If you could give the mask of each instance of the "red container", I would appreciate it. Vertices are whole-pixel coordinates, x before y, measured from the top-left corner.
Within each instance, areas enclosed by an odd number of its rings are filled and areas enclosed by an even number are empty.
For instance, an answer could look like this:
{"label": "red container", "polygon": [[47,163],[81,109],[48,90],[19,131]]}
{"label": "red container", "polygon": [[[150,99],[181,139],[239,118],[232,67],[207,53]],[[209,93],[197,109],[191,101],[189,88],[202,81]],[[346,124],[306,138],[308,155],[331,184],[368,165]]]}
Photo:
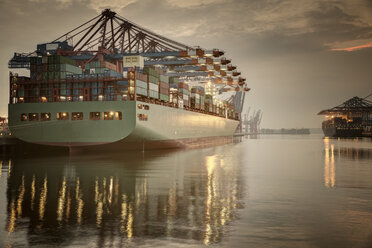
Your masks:
{"label": "red container", "polygon": [[147,82],[147,74],[144,74],[136,72],[136,79],[138,79],[142,81]]}
{"label": "red container", "polygon": [[169,95],[169,89],[167,88],[160,88],[160,94],[167,95]]}
{"label": "red container", "polygon": [[160,82],[160,84],[159,82],[160,88],[164,88],[169,89],[169,84],[168,84],[164,82]]}
{"label": "red container", "polygon": [[162,75],[163,74],[163,70],[157,67],[155,67],[155,70],[160,74],[158,75]]}
{"label": "red container", "polygon": [[187,51],[180,51],[180,56],[183,57],[187,57],[188,55],[187,56]]}
{"label": "red container", "polygon": [[213,64],[213,59],[208,57],[206,59],[206,64]]}
{"label": "red container", "polygon": [[178,84],[178,88],[182,88],[188,90],[189,90],[189,85],[187,83],[183,82],[179,82]]}

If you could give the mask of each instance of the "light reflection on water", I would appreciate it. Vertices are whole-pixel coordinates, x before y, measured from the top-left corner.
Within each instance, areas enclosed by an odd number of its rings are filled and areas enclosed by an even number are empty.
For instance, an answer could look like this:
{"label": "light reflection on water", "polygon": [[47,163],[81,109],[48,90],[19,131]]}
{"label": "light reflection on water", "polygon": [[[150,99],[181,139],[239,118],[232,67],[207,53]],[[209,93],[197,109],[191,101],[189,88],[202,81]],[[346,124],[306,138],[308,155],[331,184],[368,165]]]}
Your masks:
{"label": "light reflection on water", "polygon": [[330,146],[328,137],[324,139],[325,155],[325,160],[324,165],[325,163],[324,170],[324,182],[326,187],[331,188],[335,187],[336,176],[335,173],[335,168],[334,149],[334,144],[330,144],[332,145]]}
{"label": "light reflection on water", "polygon": [[7,180],[7,219],[6,229],[8,240],[3,244],[20,245],[54,245],[67,246],[72,244],[83,247],[88,244],[81,243],[83,237],[96,246],[115,245],[143,237],[172,239],[205,243],[210,244],[219,242],[223,235],[222,230],[234,217],[242,192],[236,191],[244,189],[236,183],[242,183],[241,174],[235,171],[241,165],[225,166],[222,158],[218,153],[222,148],[178,152],[157,152],[126,154],[122,157],[112,158],[97,158],[81,157],[59,158],[52,162],[48,159],[34,159],[16,160]]}
{"label": "light reflection on water", "polygon": [[372,243],[372,142],[364,141],[323,139],[317,136],[262,136],[236,144],[196,150],[125,153],[119,156],[81,156],[27,159],[0,159],[0,247],[46,246],[77,247],[181,247],[187,246],[256,247],[369,247]]}

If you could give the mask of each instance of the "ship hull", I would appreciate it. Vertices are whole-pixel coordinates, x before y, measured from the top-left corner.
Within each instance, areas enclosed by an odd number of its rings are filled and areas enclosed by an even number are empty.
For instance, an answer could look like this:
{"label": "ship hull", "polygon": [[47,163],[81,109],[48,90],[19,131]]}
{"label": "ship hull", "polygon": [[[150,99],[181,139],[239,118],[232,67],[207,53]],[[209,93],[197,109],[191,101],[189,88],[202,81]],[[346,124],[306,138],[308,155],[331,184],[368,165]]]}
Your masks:
{"label": "ship hull", "polygon": [[363,129],[361,128],[346,128],[328,127],[323,127],[323,131],[325,136],[328,137],[363,137]]}
{"label": "ship hull", "polygon": [[[204,146],[232,142],[232,136],[238,125],[238,121],[211,115],[165,106],[135,101],[110,101],[105,102],[70,102],[9,104],[9,123],[12,133],[18,138],[25,142],[47,146],[54,146],[67,147],[71,150],[84,150],[97,151],[106,150],[119,151],[123,149],[155,149],[160,148]],[[90,112],[98,112],[102,113],[111,111],[122,112],[122,120],[89,120]],[[25,113],[50,113],[51,121],[21,121],[20,116]],[[57,120],[56,114],[62,112],[82,112],[84,120]],[[138,105],[147,105],[148,109],[138,108]]]}

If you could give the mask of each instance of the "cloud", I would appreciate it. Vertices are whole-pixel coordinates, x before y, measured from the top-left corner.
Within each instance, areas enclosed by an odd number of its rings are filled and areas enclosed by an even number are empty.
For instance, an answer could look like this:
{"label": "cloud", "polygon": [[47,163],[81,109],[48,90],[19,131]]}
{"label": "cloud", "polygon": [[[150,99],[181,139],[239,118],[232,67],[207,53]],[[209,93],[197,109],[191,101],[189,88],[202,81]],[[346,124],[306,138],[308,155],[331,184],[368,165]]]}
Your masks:
{"label": "cloud", "polygon": [[155,32],[165,36],[171,35],[176,38],[181,37],[190,37],[198,35],[198,30],[206,24],[204,20],[200,20],[200,21],[194,23],[188,24],[181,24],[177,26],[177,30],[176,31],[171,29],[167,30],[154,30]]}
{"label": "cloud", "polygon": [[350,51],[360,50],[365,48],[369,48],[372,47],[372,42],[367,44],[356,46],[343,48],[339,48],[329,49],[332,51],[345,51],[352,52]]}
{"label": "cloud", "polygon": [[[217,41],[226,37],[250,41],[255,40],[271,46],[275,43],[277,51],[306,52],[312,52],[316,50],[327,50],[341,47],[334,46],[342,42],[351,42],[357,40],[372,38],[371,14],[365,11],[369,7],[362,4],[353,4],[349,2],[316,0],[312,1],[302,0],[295,1],[285,0],[280,1],[274,0],[252,0],[248,1],[238,0],[223,1],[219,0],[196,1],[166,0],[143,0],[133,2],[122,10],[123,15],[135,21],[139,20],[142,25],[153,29],[161,34],[176,38],[181,37],[186,40],[194,41],[196,37],[204,39],[213,39]],[[359,16],[358,11],[364,14]]]}
{"label": "cloud", "polygon": [[167,0],[168,3],[174,6],[182,8],[193,8],[215,4],[222,3],[231,2],[231,0],[202,0],[204,1],[196,0],[190,0],[184,1],[186,0]]}
{"label": "cloud", "polygon": [[129,5],[138,1],[139,0],[112,0],[108,1],[96,0],[89,0],[88,7],[89,7],[99,13],[103,10],[106,9],[111,9],[116,12],[118,12]]}

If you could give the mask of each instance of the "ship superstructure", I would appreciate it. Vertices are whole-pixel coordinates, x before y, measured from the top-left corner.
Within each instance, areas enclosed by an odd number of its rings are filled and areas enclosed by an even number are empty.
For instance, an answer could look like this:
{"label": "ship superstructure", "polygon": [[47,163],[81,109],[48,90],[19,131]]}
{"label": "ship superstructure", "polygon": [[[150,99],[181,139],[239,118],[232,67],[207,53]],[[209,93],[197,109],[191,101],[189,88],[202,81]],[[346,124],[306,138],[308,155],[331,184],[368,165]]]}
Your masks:
{"label": "ship superstructure", "polygon": [[169,39],[137,25],[107,9],[98,16],[49,43],[38,44],[35,52],[27,54],[16,53],[9,63],[9,68],[30,68],[30,77],[22,77],[10,72],[9,124],[15,136],[24,141],[39,144],[65,146],[105,145],[115,143],[161,141],[167,143],[174,140],[178,144],[194,143],[199,138],[224,139],[231,136],[237,128],[241,128],[241,115],[245,94],[249,89],[230,59],[223,57],[224,52],[218,49],[205,50],[199,47],[191,47]]}
{"label": "ship superstructure", "polygon": [[323,110],[317,114],[320,115],[324,115],[326,119],[322,124],[322,128],[325,136],[328,137],[372,137],[372,102],[366,99],[370,96],[362,98],[356,96],[346,101],[342,104],[330,109]]}

